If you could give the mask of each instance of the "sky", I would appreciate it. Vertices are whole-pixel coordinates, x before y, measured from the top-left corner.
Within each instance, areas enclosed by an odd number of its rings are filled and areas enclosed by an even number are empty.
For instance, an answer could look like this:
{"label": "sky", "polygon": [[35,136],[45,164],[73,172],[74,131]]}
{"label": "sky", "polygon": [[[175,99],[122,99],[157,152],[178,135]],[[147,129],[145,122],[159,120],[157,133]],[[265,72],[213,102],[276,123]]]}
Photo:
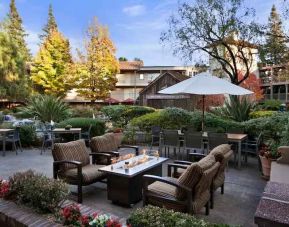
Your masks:
{"label": "sky", "polygon": [[[169,45],[164,46],[160,41],[160,34],[168,28],[168,17],[178,9],[178,0],[16,0],[16,4],[23,21],[24,26],[28,34],[27,38],[27,42],[33,54],[37,53],[39,46],[39,35],[44,25],[47,21],[48,7],[51,2],[60,31],[70,40],[72,51],[82,46],[84,34],[89,23],[95,15],[101,24],[108,26],[111,38],[115,43],[117,50],[117,57],[123,56],[131,60],[135,57],[142,59],[145,65],[178,65],[193,64],[193,62],[186,62],[179,57],[173,55]],[[263,22],[267,21],[273,4],[280,8],[280,2],[283,0],[245,0],[247,6],[256,8],[256,20]],[[10,0],[0,0],[0,19],[4,18],[8,12]],[[198,57],[194,58],[197,62]]]}

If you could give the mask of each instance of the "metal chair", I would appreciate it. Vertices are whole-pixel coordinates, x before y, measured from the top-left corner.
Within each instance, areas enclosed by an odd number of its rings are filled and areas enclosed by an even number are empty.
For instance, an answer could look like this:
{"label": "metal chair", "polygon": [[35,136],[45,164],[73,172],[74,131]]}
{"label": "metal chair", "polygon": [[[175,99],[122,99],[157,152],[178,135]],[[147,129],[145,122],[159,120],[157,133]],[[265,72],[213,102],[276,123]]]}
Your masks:
{"label": "metal chair", "polygon": [[53,140],[51,130],[47,130],[47,128],[43,133],[42,141],[41,156],[45,151],[46,146],[48,149],[49,145],[51,147],[53,143]]}
{"label": "metal chair", "polygon": [[81,133],[81,139],[84,139],[87,144],[89,144],[91,137],[91,133],[92,125],[90,125],[87,131]]}
{"label": "metal chair", "polygon": [[150,149],[152,149],[152,146],[156,144],[159,146],[160,144],[160,139],[161,127],[159,126],[152,126],[151,129],[152,138],[151,141]]}
{"label": "metal chair", "polygon": [[188,160],[188,155],[191,149],[194,151],[194,154],[197,150],[198,149],[202,151],[202,153],[204,153],[203,142],[203,137],[202,132],[192,132],[188,131],[184,133],[184,149],[186,153],[187,151],[187,158]]}
{"label": "metal chair", "polygon": [[228,144],[228,139],[227,134],[223,133],[208,132],[208,151],[210,151],[214,148],[222,144]]}
{"label": "metal chair", "polygon": [[[247,164],[248,158],[248,154],[252,154],[256,156],[258,156],[259,149],[261,144],[263,140],[263,135],[261,131],[258,136],[252,139],[247,139],[243,145],[244,145],[246,149],[243,149],[242,151],[245,155],[245,161]],[[259,162],[259,169],[261,169],[261,164],[259,159],[258,158]]]}
{"label": "metal chair", "polygon": [[16,156],[18,154],[17,149],[17,143],[19,148],[22,153],[23,151],[20,138],[20,128],[18,127],[16,127],[16,129],[10,133],[8,133],[6,139],[6,143],[11,143],[12,145],[12,150],[16,152]]}
{"label": "metal chair", "polygon": [[162,143],[162,147],[164,147],[165,151],[165,156],[169,157],[170,149],[170,147],[173,147],[175,156],[176,156],[176,149],[179,149],[179,154],[180,152],[180,142],[178,130],[163,130],[162,133],[162,138],[163,136]]}

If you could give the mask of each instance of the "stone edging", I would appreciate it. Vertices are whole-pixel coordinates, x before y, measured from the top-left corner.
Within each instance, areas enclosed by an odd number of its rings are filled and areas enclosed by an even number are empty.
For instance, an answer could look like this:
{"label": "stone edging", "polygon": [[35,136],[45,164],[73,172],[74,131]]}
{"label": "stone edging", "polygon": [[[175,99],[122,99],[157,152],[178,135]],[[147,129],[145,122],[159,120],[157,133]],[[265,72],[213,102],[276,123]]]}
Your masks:
{"label": "stone edging", "polygon": [[[45,216],[37,213],[30,209],[23,206],[19,206],[13,202],[0,199],[0,226],[4,226],[7,227],[11,226],[16,227],[59,227],[63,225],[58,224],[49,219]],[[90,215],[94,213],[102,214],[104,213],[100,211],[94,210],[87,206],[79,204],[81,213],[86,215]],[[113,218],[119,221],[124,224],[126,219],[119,219],[117,216],[109,215]],[[69,205],[75,202],[67,200],[62,205],[62,207]]]}

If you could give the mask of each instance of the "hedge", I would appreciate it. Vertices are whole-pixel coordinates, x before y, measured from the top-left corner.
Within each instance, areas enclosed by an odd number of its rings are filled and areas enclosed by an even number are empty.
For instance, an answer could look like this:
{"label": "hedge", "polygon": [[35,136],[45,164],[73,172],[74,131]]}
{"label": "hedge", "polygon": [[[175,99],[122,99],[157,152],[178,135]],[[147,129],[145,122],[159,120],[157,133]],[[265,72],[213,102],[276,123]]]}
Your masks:
{"label": "hedge", "polygon": [[132,126],[136,126],[140,128],[141,130],[150,131],[151,127],[155,125],[158,125],[165,129],[179,129],[192,123],[192,118],[191,113],[187,111],[179,108],[166,108],[166,109],[147,114],[140,117],[134,118],[131,122]]}
{"label": "hedge", "polygon": [[146,114],[151,113],[155,111],[155,109],[149,107],[141,106],[137,106],[119,105],[115,105],[113,106],[106,106],[101,109],[101,112],[107,117],[117,126],[123,127],[124,126],[132,119]]}
{"label": "hedge", "polygon": [[250,118],[253,119],[263,117],[270,117],[274,114],[278,112],[270,110],[260,110],[258,111],[254,111],[249,114]]}
{"label": "hedge", "polygon": [[104,134],[105,130],[105,124],[102,120],[89,118],[72,118],[65,120],[57,124],[56,127],[64,128],[65,126],[70,125],[75,128],[80,128],[83,130],[81,131],[86,131],[89,129],[90,125],[92,125],[91,134],[92,137]]}
{"label": "hedge", "polygon": [[213,224],[188,214],[177,212],[163,208],[155,207],[150,205],[143,208],[139,208],[132,212],[126,222],[133,227],[156,227],[160,226],[173,227],[177,226],[178,227],[229,227],[229,225],[221,224]]}

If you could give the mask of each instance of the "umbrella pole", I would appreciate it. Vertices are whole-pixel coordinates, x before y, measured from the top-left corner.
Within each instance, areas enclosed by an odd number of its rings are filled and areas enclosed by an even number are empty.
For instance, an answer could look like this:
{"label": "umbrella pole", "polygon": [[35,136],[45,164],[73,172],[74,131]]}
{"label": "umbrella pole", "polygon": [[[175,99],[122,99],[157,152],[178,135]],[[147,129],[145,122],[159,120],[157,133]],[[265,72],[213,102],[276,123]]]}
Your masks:
{"label": "umbrella pole", "polygon": [[202,95],[202,131],[204,131],[204,127],[205,113],[205,95]]}

